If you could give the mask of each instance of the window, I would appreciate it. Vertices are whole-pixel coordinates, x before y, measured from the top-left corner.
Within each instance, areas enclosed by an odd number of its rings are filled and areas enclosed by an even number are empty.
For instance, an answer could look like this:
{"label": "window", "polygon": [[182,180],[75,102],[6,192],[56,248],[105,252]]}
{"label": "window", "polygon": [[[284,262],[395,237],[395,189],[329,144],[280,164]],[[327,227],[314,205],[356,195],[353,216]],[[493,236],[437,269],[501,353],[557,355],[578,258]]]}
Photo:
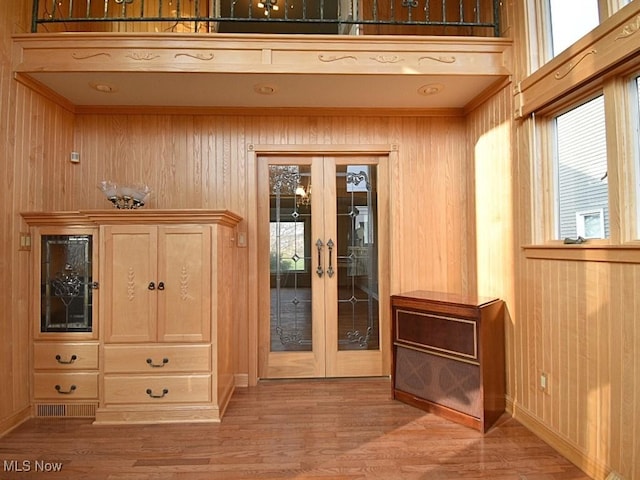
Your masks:
{"label": "window", "polygon": [[551,25],[552,56],[556,56],[594,28],[599,25],[599,19],[598,0],[549,0],[550,21]]}
{"label": "window", "polygon": [[594,238],[609,238],[608,172],[607,168],[604,99],[601,95],[567,112],[555,117],[556,148],[555,157],[556,163],[555,176],[556,186],[557,238],[562,239],[580,236]]}
{"label": "window", "polygon": [[605,238],[604,217],[604,212],[602,208],[597,210],[576,212],[576,221],[577,235],[586,239],[595,238]]}

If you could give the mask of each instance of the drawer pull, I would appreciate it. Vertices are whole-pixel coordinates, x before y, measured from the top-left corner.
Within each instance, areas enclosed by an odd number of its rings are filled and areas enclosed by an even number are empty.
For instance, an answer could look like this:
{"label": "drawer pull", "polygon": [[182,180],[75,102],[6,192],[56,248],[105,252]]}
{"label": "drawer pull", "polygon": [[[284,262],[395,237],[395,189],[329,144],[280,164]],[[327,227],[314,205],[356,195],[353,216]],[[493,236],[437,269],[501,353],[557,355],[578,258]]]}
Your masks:
{"label": "drawer pull", "polygon": [[161,368],[165,366],[169,361],[169,359],[165,357],[165,358],[162,359],[162,363],[160,364],[155,364],[151,358],[147,358],[146,361],[149,366],[153,368]]}
{"label": "drawer pull", "polygon": [[66,391],[61,390],[62,387],[59,385],[55,385],[55,387],[54,387],[59,394],[62,394],[67,395],[71,394],[77,389],[76,385],[71,384],[70,389]]}
{"label": "drawer pull", "polygon": [[146,391],[147,395],[151,398],[158,399],[165,397],[169,392],[169,390],[165,388],[162,390],[162,394],[158,395],[153,394],[153,390],[151,389],[147,389]]}
{"label": "drawer pull", "polygon": [[56,361],[60,364],[72,364],[76,361],[78,357],[75,354],[71,355],[70,359],[68,360],[62,360],[61,354],[60,356],[59,354],[55,356]]}

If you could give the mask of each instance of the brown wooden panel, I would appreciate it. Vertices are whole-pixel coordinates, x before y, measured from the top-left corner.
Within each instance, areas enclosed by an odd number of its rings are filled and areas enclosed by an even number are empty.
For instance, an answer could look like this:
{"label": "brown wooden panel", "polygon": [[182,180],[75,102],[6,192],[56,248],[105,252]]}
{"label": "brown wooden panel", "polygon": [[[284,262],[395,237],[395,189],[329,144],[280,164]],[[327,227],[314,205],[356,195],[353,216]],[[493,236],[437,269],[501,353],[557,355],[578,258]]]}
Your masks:
{"label": "brown wooden panel", "polygon": [[402,347],[398,347],[395,371],[396,379],[396,389],[406,392],[432,402],[478,418],[482,417],[483,404],[480,383],[480,370],[478,366]]}
{"label": "brown wooden panel", "polygon": [[476,360],[478,356],[476,322],[471,320],[435,315],[428,313],[399,309],[395,309],[396,333],[396,342],[417,348],[429,350],[435,353],[459,356],[471,360]]}

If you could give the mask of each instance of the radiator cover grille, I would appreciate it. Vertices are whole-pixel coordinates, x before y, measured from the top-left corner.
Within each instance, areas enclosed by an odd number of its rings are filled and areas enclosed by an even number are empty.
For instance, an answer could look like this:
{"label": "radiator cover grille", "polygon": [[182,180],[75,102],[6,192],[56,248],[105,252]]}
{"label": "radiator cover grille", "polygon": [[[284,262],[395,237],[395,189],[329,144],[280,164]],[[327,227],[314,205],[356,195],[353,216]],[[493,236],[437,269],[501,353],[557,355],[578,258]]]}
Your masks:
{"label": "radiator cover grille", "polygon": [[37,417],[71,417],[90,418],[95,416],[97,405],[95,404],[83,404],[76,403],[72,404],[37,404],[35,413]]}

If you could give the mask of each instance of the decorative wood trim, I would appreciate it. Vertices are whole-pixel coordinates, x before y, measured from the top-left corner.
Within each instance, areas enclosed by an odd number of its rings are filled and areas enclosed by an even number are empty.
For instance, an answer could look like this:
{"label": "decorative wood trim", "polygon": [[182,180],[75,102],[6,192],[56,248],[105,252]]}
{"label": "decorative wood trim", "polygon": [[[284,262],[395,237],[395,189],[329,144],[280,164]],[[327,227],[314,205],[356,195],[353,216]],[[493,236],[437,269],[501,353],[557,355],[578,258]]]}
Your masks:
{"label": "decorative wood trim", "polygon": [[250,144],[248,147],[250,151],[256,152],[256,155],[279,155],[283,154],[290,155],[307,155],[312,154],[335,155],[387,155],[392,151],[398,147],[390,144],[380,145],[359,145],[355,144],[341,145],[332,145],[328,144],[314,145],[293,145],[285,144],[281,145],[271,144],[267,145],[255,144]]}
{"label": "decorative wood trim", "polygon": [[572,245],[559,244],[537,245],[528,245],[522,247],[526,258],[531,259],[561,260],[617,263],[627,263],[640,264],[640,244],[635,244],[617,245]]}
{"label": "decorative wood trim", "polygon": [[[320,35],[294,36],[249,34],[207,36],[203,34],[181,35],[158,33],[135,34],[101,33],[13,35],[19,60],[13,66],[16,72],[89,72],[93,71],[138,72],[142,68],[162,72],[188,71],[197,72],[360,74],[394,73],[407,75],[407,67],[414,74],[495,75],[505,76],[510,74],[505,54],[511,45],[511,39],[484,37],[340,36],[333,37]],[[349,61],[349,71],[345,72],[344,60]]]}
{"label": "decorative wood trim", "polygon": [[[340,108],[304,107],[300,108],[294,107],[289,108],[283,107],[185,107],[173,106],[169,107],[159,106],[87,106],[77,105],[74,112],[79,115],[89,115],[93,114],[106,115],[185,115],[262,117],[266,116],[307,117],[321,116],[346,117],[465,117],[465,109],[459,108],[433,108],[429,109],[419,108]],[[507,80],[499,80],[504,83]]]}
{"label": "decorative wood trim", "polygon": [[189,209],[164,209],[126,210],[111,209],[107,210],[72,211],[68,212],[26,212],[21,214],[25,221],[30,225],[48,226],[52,225],[61,226],[92,226],[104,224],[123,224],[134,223],[138,225],[143,224],[177,224],[196,223],[219,224],[234,227],[242,220],[240,216],[227,210]]}
{"label": "decorative wood trim", "polygon": [[611,70],[640,53],[640,37],[634,34],[640,27],[640,4],[632,3],[601,23],[598,27],[580,40],[571,48],[561,53],[522,81],[518,93],[522,98],[518,100],[517,116],[522,117],[547,106],[588,83],[611,74]]}

